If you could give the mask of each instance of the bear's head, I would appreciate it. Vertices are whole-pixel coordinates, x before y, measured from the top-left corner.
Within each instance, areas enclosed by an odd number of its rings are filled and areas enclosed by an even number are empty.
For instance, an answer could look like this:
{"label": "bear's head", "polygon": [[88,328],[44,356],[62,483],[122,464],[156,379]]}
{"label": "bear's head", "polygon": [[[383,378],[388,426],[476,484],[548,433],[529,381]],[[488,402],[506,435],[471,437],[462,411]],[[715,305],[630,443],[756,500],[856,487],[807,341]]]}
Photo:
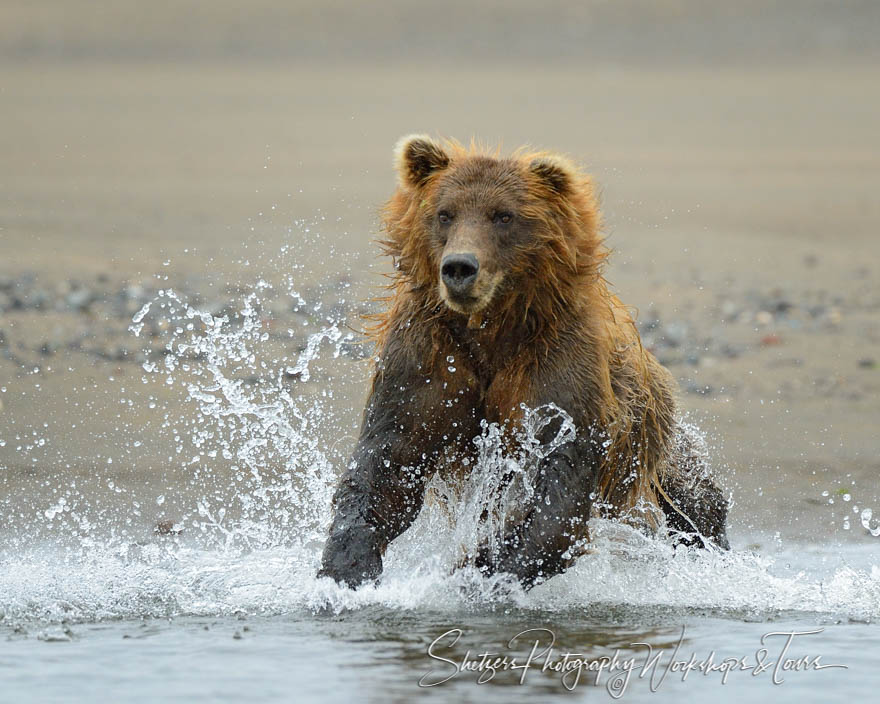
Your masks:
{"label": "bear's head", "polygon": [[566,159],[552,153],[520,150],[508,158],[450,141],[440,142],[425,136],[409,136],[399,142],[395,153],[400,186],[385,210],[386,246],[395,258],[398,273],[413,291],[421,291],[456,314],[467,316],[506,312],[525,318],[530,314],[559,315],[586,278],[597,278],[604,252],[598,233],[598,210],[591,181]]}

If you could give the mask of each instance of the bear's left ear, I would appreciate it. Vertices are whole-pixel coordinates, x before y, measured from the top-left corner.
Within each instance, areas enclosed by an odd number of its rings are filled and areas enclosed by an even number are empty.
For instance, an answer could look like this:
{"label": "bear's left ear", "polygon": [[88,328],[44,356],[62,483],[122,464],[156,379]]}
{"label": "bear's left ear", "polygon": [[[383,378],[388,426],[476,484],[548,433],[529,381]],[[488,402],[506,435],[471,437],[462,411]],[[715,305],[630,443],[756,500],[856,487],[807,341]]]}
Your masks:
{"label": "bear's left ear", "polygon": [[395,148],[395,162],[401,185],[407,187],[416,188],[424,184],[432,174],[445,169],[451,161],[450,157],[440,144],[425,135],[410,135],[399,140]]}
{"label": "bear's left ear", "polygon": [[549,188],[560,195],[566,195],[572,187],[576,178],[577,169],[567,159],[554,155],[543,155],[533,159],[529,165],[529,171],[544,183]]}

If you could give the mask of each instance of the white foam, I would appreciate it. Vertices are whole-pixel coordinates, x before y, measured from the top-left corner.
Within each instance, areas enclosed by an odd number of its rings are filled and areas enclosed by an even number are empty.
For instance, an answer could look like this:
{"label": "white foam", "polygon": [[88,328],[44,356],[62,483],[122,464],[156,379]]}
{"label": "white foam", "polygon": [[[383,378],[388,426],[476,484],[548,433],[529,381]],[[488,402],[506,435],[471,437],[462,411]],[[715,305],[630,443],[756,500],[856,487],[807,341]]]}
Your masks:
{"label": "white foam", "polygon": [[[163,617],[177,615],[285,614],[382,606],[395,609],[457,612],[488,605],[547,611],[559,611],[630,605],[649,607],[746,612],[759,619],[778,611],[811,612],[861,620],[880,619],[880,564],[859,569],[837,563],[814,575],[782,568],[786,555],[773,558],[742,551],[712,552],[673,547],[602,521],[594,521],[594,552],[581,557],[571,570],[526,593],[508,584],[499,592],[497,580],[486,580],[471,570],[452,571],[452,565],[419,538],[429,526],[416,527],[409,539],[390,548],[382,581],[355,591],[338,587],[329,578],[316,579],[320,550],[278,547],[264,550],[201,550],[160,542],[151,545],[66,551],[51,545],[21,553],[0,555],[0,612],[7,623],[25,621],[88,621],[111,618]],[[434,533],[437,544],[452,537]]]}

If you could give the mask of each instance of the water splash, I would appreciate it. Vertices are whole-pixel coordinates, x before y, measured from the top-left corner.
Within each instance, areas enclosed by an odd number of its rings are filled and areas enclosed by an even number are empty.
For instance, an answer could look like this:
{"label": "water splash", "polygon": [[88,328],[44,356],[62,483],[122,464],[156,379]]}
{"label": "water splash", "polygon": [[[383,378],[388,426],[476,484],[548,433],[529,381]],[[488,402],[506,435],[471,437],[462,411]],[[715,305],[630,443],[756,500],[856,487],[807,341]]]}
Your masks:
{"label": "water splash", "polygon": [[[170,333],[163,362],[145,362],[144,375],[185,390],[191,411],[182,418],[164,417],[163,428],[175,438],[177,456],[198,496],[190,510],[149,540],[134,540],[127,532],[98,532],[105,513],[74,490],[62,491],[45,510],[45,518],[54,528],[69,524],[74,543],[21,541],[0,551],[0,615],[8,621],[85,621],[108,618],[190,615],[272,614],[305,611],[339,611],[377,605],[395,609],[464,610],[496,606],[559,611],[625,604],[767,614],[781,610],[827,613],[868,620],[880,618],[880,567],[872,558],[852,567],[845,559],[810,566],[802,548],[794,545],[774,558],[745,551],[724,552],[687,549],[609,521],[593,519],[591,550],[568,571],[526,594],[514,586],[502,591],[471,569],[455,569],[464,551],[496,537],[533,493],[535,463],[577,432],[571,418],[555,406],[524,410],[525,423],[512,449],[499,425],[484,423],[476,444],[476,460],[467,481],[456,485],[434,478],[425,507],[413,527],[388,548],[382,581],[352,592],[315,576],[330,515],[330,502],[340,462],[328,440],[344,434],[326,401],[333,388],[307,393],[301,387],[312,379],[310,367],[324,357],[336,357],[353,336],[342,333],[343,320],[322,318],[293,359],[270,352],[261,296],[271,287],[260,280],[234,310],[220,313],[204,311],[170,288],[163,290],[132,319],[132,334],[139,334],[150,315],[161,316]],[[867,530],[880,534],[869,508],[858,516]],[[541,443],[542,431],[554,421],[559,429],[551,440]],[[125,504],[127,490],[109,483],[108,488]],[[304,307],[304,301],[288,281],[291,301]],[[215,461],[227,463],[231,473],[215,471]],[[165,504],[165,493],[157,493],[155,502]]]}
{"label": "water splash", "polygon": [[[170,289],[159,292],[163,310],[173,332],[163,366],[144,366],[147,373],[164,375],[166,383],[184,385],[196,412],[186,431],[192,452],[193,479],[209,482],[211,473],[202,465],[218,456],[231,463],[235,490],[205,492],[196,505],[198,517],[192,525],[227,548],[240,547],[248,549],[310,544],[324,540],[335,475],[331,462],[319,441],[328,434],[331,417],[318,397],[295,396],[285,380],[309,381],[309,364],[321,354],[321,342],[332,342],[337,358],[341,345],[353,336],[342,334],[336,321],[310,335],[294,366],[286,366],[283,360],[265,360],[260,347],[269,338],[260,310],[260,293],[271,287],[262,280],[243,298],[240,309],[230,318],[196,309]],[[175,420],[168,420],[166,428],[174,426]],[[188,444],[181,439],[180,452]],[[291,296],[302,300],[294,290]]]}
{"label": "water splash", "polygon": [[862,510],[860,516],[860,520],[862,527],[874,537],[880,537],[880,519],[874,518],[872,509],[868,508]]}

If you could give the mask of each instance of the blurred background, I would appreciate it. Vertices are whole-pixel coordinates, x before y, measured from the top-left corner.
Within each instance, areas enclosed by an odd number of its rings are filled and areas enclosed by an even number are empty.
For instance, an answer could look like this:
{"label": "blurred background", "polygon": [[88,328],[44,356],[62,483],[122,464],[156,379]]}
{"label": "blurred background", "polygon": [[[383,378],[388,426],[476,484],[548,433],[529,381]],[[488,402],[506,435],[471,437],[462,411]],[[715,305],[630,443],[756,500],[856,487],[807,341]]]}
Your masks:
{"label": "blurred background", "polygon": [[[780,506],[789,514],[783,531],[808,535],[840,534],[845,510],[828,500],[851,493],[878,507],[880,393],[880,69],[880,2],[645,0],[571,2],[268,2],[1,0],[0,5],[0,469],[7,517],[27,493],[57,495],[59,476],[103,492],[122,485],[171,485],[183,467],[179,441],[162,420],[191,417],[185,392],[142,371],[163,357],[169,332],[156,322],[139,338],[128,331],[131,318],[162,289],[172,287],[211,312],[229,310],[257,281],[282,282],[291,274],[308,303],[336,309],[353,324],[389,263],[377,257],[377,211],[392,190],[391,147],[404,133],[423,132],[515,148],[526,143],[567,153],[592,172],[601,188],[609,244],[617,251],[606,275],[624,300],[638,309],[644,340],[681,380],[683,408],[710,433],[726,485],[735,491],[734,529],[779,527]],[[341,430],[355,433],[370,371],[364,363],[344,356],[308,380],[290,378],[311,394],[335,388]],[[282,288],[262,313],[268,330],[290,328],[299,314]],[[305,344],[301,336],[276,335],[263,348],[268,359],[287,359]],[[143,527],[174,515],[170,502],[143,510]],[[848,536],[866,540],[856,521]]]}

